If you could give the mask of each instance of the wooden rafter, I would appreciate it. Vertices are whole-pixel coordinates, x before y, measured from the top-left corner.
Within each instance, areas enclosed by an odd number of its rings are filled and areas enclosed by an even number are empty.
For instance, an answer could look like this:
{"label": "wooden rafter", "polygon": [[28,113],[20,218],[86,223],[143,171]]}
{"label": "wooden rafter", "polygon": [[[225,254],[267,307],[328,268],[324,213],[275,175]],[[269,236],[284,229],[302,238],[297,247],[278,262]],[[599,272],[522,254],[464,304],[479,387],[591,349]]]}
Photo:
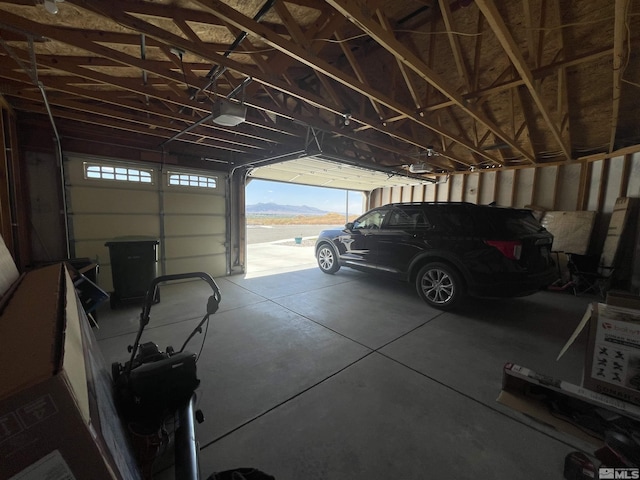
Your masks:
{"label": "wooden rafter", "polygon": [[534,30],[531,7],[531,0],[523,0],[523,5],[525,24],[526,27],[527,43],[529,51],[528,57],[533,65],[534,67],[538,67],[538,55],[539,45],[536,38]]}
{"label": "wooden rafter", "polygon": [[[251,20],[218,1],[206,2],[202,0],[196,1],[209,9],[223,20],[262,38],[265,42],[297,60],[308,67],[317,69],[327,76],[362,95],[372,97],[378,102],[424,126],[459,143],[466,148],[488,159],[493,160],[491,156],[479,150],[475,146],[468,143],[442,128],[426,121],[409,108],[399,102],[392,99],[381,92],[374,90],[360,82],[356,78],[351,77],[332,65],[316,57],[312,57],[300,47],[285,40],[258,23]],[[342,115],[341,111],[334,106],[330,107],[326,102],[318,102],[319,107],[333,110],[334,114]],[[352,117],[362,123],[373,123]],[[389,131],[376,128],[381,131],[391,134]],[[419,139],[413,141],[419,144]],[[428,145],[422,145],[423,149]]]}
{"label": "wooden rafter", "polygon": [[[474,60],[473,65],[474,69],[473,88],[474,91],[477,91],[479,87],[480,75],[481,54],[482,50],[483,35],[478,35],[475,40],[474,53]],[[483,28],[483,22],[484,17],[479,14],[478,17],[476,31],[481,32]]]}
{"label": "wooden rafter", "polygon": [[[286,5],[282,2],[275,2],[274,7],[294,41],[304,49],[311,52],[311,43],[289,11]],[[316,70],[312,70],[322,85],[325,91],[329,94],[335,105],[341,105],[344,111],[344,107],[342,101],[326,77]]]}
{"label": "wooden rafter", "polygon": [[[566,145],[572,145],[569,106],[569,90],[567,72],[567,67],[559,67],[558,73],[557,104],[556,109],[559,114],[560,118],[559,128]],[[562,22],[562,11],[558,2],[552,2],[555,15],[560,25]],[[566,57],[566,44],[563,31],[561,31],[559,37],[561,54]]]}
{"label": "wooden rafter", "polygon": [[[165,112],[160,108],[154,108],[152,104],[142,104],[127,100],[110,92],[106,92],[91,88],[82,88],[69,84],[72,78],[76,84],[79,77],[87,79],[91,82],[86,86],[104,84],[116,87],[123,93],[130,92],[151,98],[165,106],[173,104],[177,107],[187,107],[192,111],[196,111],[203,115],[209,114],[208,107],[179,95],[168,95],[166,91],[158,90],[150,85],[143,86],[137,80],[110,76],[93,70],[77,66],[69,62],[60,62],[57,58],[42,55],[37,57],[39,64],[60,69],[76,76],[67,78],[56,75],[48,77],[41,75],[46,87],[83,97],[113,104],[120,107],[138,109],[143,112],[175,119],[181,118],[186,122],[194,122],[193,116],[186,114],[180,114],[173,110],[169,109]],[[245,136],[252,138],[259,138],[265,141],[272,137],[260,137],[254,132],[246,133],[241,130],[236,129],[233,136],[241,138]],[[0,78],[7,78],[24,81],[26,76],[8,71],[0,72]],[[27,52],[19,52],[24,60],[28,59]],[[220,131],[225,130],[212,124],[211,127]],[[254,124],[255,127],[263,127],[259,124]]]}
{"label": "wooden rafter", "polygon": [[625,53],[626,31],[625,26],[627,10],[629,6],[629,0],[615,0],[615,7],[614,36],[613,61],[613,98],[611,126],[611,130],[609,144],[609,153],[615,149],[615,144],[619,113],[620,108],[623,67],[625,60]]}
{"label": "wooden rafter", "polygon": [[476,0],[476,3],[485,17],[512,63],[518,72],[529,92],[529,93],[545,121],[549,130],[560,147],[566,159],[571,159],[571,154],[560,133],[550,113],[541,96],[535,87],[533,76],[522,55],[515,41],[509,32],[493,1],[491,0]]}
{"label": "wooden rafter", "polygon": [[[469,172],[468,165],[506,169],[590,161],[592,157],[570,158],[575,153],[613,155],[617,144],[640,144],[634,113],[640,101],[619,95],[631,91],[639,57],[633,48],[639,38],[640,18],[632,12],[629,0],[593,0],[574,5],[540,0],[454,2],[450,0],[399,2],[372,0],[242,0],[183,0],[176,2],[145,0],[65,0],[58,16],[50,16],[36,0],[0,0],[0,101],[20,111],[43,112],[33,73],[43,82],[52,105],[66,128],[83,121],[98,136],[101,121],[107,131],[117,118],[131,127],[131,141],[148,147],[186,129],[169,148],[178,152],[180,140],[193,155],[206,155],[206,148],[246,153],[249,160],[304,145],[307,127],[324,132],[328,150],[379,165],[398,165],[431,144],[455,158],[435,158],[436,167],[454,173]],[[215,96],[229,96],[232,102],[243,100],[248,108],[245,122],[231,129],[207,122]],[[343,125],[345,111],[351,114],[350,125]],[[35,114],[27,117],[34,125],[41,120]]]}
{"label": "wooden rafter", "polygon": [[[559,69],[574,67],[578,65],[594,62],[611,55],[613,51],[611,48],[601,48],[594,52],[575,58],[555,62],[532,71],[533,79],[540,79],[550,75],[555,75]],[[504,92],[525,84],[523,79],[519,78],[503,82],[497,83],[491,86],[473,91],[463,95],[463,99],[468,100],[480,97],[487,97],[494,94]],[[448,100],[428,105],[422,109],[425,112],[429,112],[454,105],[453,100]]]}
{"label": "wooden rafter", "polygon": [[[452,100],[454,104],[474,119],[493,131],[495,135],[503,139],[510,147],[533,163],[533,158],[517,144],[509,139],[505,133],[482,113],[470,107],[460,94],[454,90],[443,78],[425,64],[420,58],[407,48],[393,36],[389,34],[364,14],[365,8],[358,0],[327,0],[330,4],[348,18],[384,48],[397,58],[401,59],[403,63],[444,95]],[[483,152],[478,151],[474,148],[483,157],[488,156]]]}
{"label": "wooden rafter", "polygon": [[[128,80],[110,76],[97,72],[70,64],[66,66],[58,64],[54,58],[48,61],[46,57],[39,56],[38,61],[50,66],[54,65],[59,68],[64,68],[77,75],[85,77],[97,82],[103,83],[119,87],[126,91],[131,91],[172,102],[178,105],[187,105],[192,108],[207,112],[200,103],[184,98],[176,98],[164,92],[156,92],[148,86],[143,88],[139,83],[133,79]],[[248,104],[256,108],[266,110],[281,116],[296,117],[290,112],[262,104],[255,100],[247,100]],[[397,154],[403,154],[402,150],[394,148],[388,143],[381,142],[371,139],[365,139],[353,137],[353,139],[361,142],[366,143],[381,149],[391,151]],[[322,128],[326,129],[326,125],[322,125],[310,119],[301,119],[306,123],[317,128]],[[393,135],[402,141],[411,142],[410,138],[399,133]],[[69,113],[64,117],[79,120],[78,116]],[[266,128],[269,126],[262,124],[253,124],[262,128]],[[242,135],[244,132],[236,130],[234,135]],[[105,122],[106,125],[111,126],[111,122]],[[96,123],[96,119],[92,119],[92,123]],[[278,131],[283,128],[279,126]],[[251,124],[250,120],[246,123]]]}
{"label": "wooden rafter", "polygon": [[467,68],[465,64],[459,41],[458,36],[453,33],[455,30],[454,23],[449,4],[449,0],[439,0],[440,8],[443,18],[452,52],[455,62],[458,74],[458,75],[464,79],[464,83],[467,93],[471,90],[472,82]]}
{"label": "wooden rafter", "polygon": [[[363,71],[348,45],[346,41],[339,32],[335,32],[335,36],[339,43],[343,53],[354,73],[360,82],[370,87],[371,87]],[[367,97],[368,102],[369,101],[381,121],[385,116],[383,111],[379,104],[372,97]]]}
{"label": "wooden rafter", "polygon": [[[419,111],[422,107],[418,92],[410,73],[402,62],[396,57],[396,62],[405,84],[414,103],[416,111]],[[383,12],[377,9],[376,13],[379,21],[383,28],[388,32],[392,32],[392,27]]]}

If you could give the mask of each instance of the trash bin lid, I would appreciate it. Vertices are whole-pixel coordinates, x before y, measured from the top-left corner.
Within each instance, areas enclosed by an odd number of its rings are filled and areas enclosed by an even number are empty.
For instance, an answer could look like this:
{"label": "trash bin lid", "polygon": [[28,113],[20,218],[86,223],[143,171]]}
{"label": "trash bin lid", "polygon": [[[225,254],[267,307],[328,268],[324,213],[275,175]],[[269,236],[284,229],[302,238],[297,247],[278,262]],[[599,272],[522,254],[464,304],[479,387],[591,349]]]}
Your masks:
{"label": "trash bin lid", "polygon": [[159,240],[153,237],[143,236],[120,236],[122,237],[117,237],[105,243],[105,246],[116,245],[126,243],[152,243],[156,245],[159,245]]}

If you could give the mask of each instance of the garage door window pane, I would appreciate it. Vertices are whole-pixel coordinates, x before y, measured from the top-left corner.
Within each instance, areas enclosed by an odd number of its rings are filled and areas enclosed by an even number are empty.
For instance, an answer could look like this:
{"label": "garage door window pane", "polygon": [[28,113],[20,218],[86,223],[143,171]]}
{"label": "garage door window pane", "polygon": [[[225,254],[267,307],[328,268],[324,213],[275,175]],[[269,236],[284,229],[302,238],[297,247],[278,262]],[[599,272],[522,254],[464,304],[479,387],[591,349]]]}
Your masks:
{"label": "garage door window pane", "polygon": [[217,177],[200,175],[186,174],[168,172],[168,186],[185,186],[203,188],[217,188]]}
{"label": "garage door window pane", "polygon": [[152,176],[153,170],[149,169],[131,168],[127,167],[113,166],[105,164],[99,164],[84,162],[84,175],[86,179],[113,180],[124,181],[138,183],[152,183]]}

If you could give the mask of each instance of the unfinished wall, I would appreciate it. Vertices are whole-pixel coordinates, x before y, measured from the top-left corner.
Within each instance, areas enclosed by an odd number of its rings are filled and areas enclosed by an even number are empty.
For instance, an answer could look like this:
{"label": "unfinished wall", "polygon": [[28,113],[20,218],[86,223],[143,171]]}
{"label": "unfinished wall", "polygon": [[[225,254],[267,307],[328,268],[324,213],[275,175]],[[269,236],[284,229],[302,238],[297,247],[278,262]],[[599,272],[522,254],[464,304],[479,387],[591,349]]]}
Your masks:
{"label": "unfinished wall", "polygon": [[617,198],[623,196],[640,197],[640,152],[606,159],[536,168],[528,168],[483,172],[473,172],[438,178],[440,183],[421,186],[390,187],[373,190],[369,205],[373,207],[392,202],[408,201],[469,202],[479,204],[495,203],[502,206],[517,207],[533,206],[548,210],[591,210],[599,213],[593,240],[593,249],[598,250],[602,243],[610,215]]}
{"label": "unfinished wall", "polygon": [[28,218],[26,215],[28,202],[23,171],[20,167],[20,155],[18,144],[16,117],[15,112],[0,94],[0,233],[17,266],[22,272],[31,262],[31,255]]}
{"label": "unfinished wall", "polygon": [[29,196],[32,259],[35,264],[52,262],[67,258],[67,254],[65,246],[65,239],[63,211],[59,206],[61,202],[60,195],[61,188],[60,169],[54,154],[39,152],[25,152],[24,159],[24,166],[26,173]]}

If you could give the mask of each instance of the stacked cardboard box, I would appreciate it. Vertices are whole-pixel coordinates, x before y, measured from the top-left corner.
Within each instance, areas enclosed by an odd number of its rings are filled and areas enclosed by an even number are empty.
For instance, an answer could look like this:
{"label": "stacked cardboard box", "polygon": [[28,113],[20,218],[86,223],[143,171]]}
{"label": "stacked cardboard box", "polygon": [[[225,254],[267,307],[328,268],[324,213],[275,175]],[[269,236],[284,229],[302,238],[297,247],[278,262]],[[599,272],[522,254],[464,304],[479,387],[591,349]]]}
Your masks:
{"label": "stacked cardboard box", "polygon": [[0,479],[32,479],[53,478],[86,479],[136,479],[140,477],[113,403],[110,380],[83,311],[79,304],[73,284],[63,263],[28,272],[19,278],[2,297],[0,319]]}
{"label": "stacked cardboard box", "polygon": [[[640,299],[626,295],[622,296],[610,292],[606,303],[598,303],[593,305],[588,323],[589,329],[583,378],[583,385],[587,388],[603,394],[614,396],[628,402],[640,405]],[[586,325],[579,325],[580,330]]]}

